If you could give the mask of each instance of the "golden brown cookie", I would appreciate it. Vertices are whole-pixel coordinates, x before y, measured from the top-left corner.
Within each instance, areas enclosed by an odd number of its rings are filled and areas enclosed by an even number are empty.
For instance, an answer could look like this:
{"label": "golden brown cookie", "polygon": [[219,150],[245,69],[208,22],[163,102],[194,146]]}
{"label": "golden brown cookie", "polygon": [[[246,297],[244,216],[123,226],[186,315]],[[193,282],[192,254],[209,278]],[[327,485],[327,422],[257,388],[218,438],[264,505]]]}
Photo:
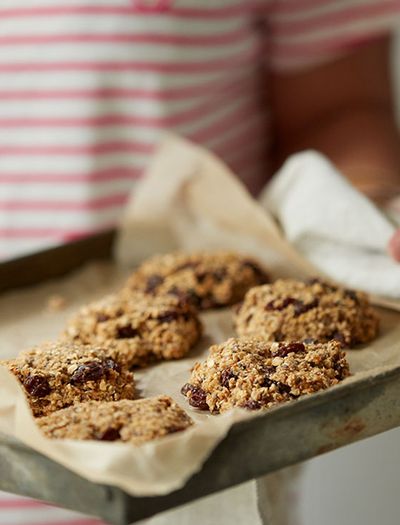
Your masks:
{"label": "golden brown cookie", "polygon": [[125,400],[113,402],[101,402],[93,401],[77,404],[37,420],[38,425],[47,437],[56,438],[87,440],[115,441],[126,442],[136,445],[184,430],[194,424],[189,416],[170,398],[166,396],[157,397],[132,401]]}
{"label": "golden brown cookie", "polygon": [[46,344],[21,353],[18,357],[5,363],[9,370],[18,378],[25,390],[32,411],[35,416],[43,416],[76,403],[92,400],[105,401],[112,401],[135,398],[135,388],[133,374],[120,365],[118,361],[111,358],[108,352],[101,348],[56,342]]}
{"label": "golden brown cookie", "polygon": [[280,403],[296,399],[305,394],[310,394],[334,385],[349,375],[349,369],[345,355],[337,341],[322,344],[280,343],[251,338],[232,338],[221,344],[212,346],[206,360],[194,365],[189,382],[182,387],[182,392],[188,399],[190,406],[215,413],[224,412],[234,407],[240,407],[252,410],[265,409]]}
{"label": "golden brown cookie", "polygon": [[236,313],[235,322],[236,331],[241,336],[249,336],[262,337],[271,341],[310,341],[325,342],[333,339],[337,340],[344,346],[349,347],[373,340],[379,333],[379,319],[369,302],[366,294],[325,283],[316,279],[306,282],[291,280],[279,280],[274,283],[254,288],[247,293],[243,303]]}
{"label": "golden brown cookie", "polygon": [[132,291],[139,290],[150,295],[158,295],[169,294],[174,295],[184,302],[189,302],[196,307],[202,310],[227,306],[234,304],[242,300],[245,294],[251,287],[268,282],[268,277],[263,268],[253,259],[234,253],[221,251],[219,252],[201,252],[189,254],[183,253],[174,253],[156,256],[144,262],[132,275],[126,284],[123,293],[129,296]]}
{"label": "golden brown cookie", "polygon": [[180,301],[175,297],[169,296],[150,296],[137,292],[128,299],[115,295],[111,295],[91,304],[84,306],[68,324],[62,337],[84,344],[96,344],[108,349],[111,356],[115,356],[128,367],[138,366],[143,367],[154,361],[176,359],[184,357],[199,339],[202,331],[202,326],[195,310],[189,305]]}

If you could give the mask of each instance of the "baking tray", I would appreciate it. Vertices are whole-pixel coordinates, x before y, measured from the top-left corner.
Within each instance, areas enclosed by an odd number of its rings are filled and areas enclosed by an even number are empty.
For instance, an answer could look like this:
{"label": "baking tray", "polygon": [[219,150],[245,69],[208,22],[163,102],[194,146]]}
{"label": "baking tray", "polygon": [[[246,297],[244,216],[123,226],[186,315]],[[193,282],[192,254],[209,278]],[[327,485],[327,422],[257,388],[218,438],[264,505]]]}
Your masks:
{"label": "baking tray", "polygon": [[[209,457],[200,472],[193,475],[183,488],[164,496],[146,497],[133,497],[118,488],[90,482],[10,437],[0,434],[0,489],[49,502],[90,515],[98,516],[111,523],[125,525],[285,467],[390,429],[400,425],[400,366],[373,375],[361,381],[349,383],[299,400],[268,411],[255,418],[235,424]],[[114,233],[110,231],[99,235],[32,255],[0,264],[0,292],[41,282],[63,276],[91,260],[110,259]]]}

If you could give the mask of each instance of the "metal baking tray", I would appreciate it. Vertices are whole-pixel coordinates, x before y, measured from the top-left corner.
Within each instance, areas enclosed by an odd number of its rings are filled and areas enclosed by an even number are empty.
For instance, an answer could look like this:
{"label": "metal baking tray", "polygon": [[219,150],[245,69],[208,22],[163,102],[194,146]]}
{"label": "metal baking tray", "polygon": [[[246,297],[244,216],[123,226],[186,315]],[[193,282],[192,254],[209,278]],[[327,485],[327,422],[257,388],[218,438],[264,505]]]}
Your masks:
{"label": "metal baking tray", "polygon": [[[238,484],[390,429],[400,425],[400,366],[356,382],[350,382],[338,388],[316,394],[265,412],[256,418],[235,424],[226,437],[214,450],[200,471],[191,477],[184,487],[165,496],[145,497],[134,497],[115,487],[90,482],[10,437],[0,434],[0,489],[6,491],[35,498],[101,518],[116,525],[126,525]],[[41,282],[63,276],[92,259],[110,259],[114,232],[106,233],[32,255],[0,264],[0,292]]]}

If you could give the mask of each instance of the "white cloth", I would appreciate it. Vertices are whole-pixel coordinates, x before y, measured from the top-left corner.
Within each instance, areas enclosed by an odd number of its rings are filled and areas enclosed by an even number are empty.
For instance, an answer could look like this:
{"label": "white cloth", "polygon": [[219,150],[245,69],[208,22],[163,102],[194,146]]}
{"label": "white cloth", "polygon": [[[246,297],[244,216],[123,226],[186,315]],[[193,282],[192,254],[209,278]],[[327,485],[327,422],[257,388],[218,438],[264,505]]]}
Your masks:
{"label": "white cloth", "polygon": [[326,158],[314,151],[308,151],[291,156],[262,193],[261,202],[278,220],[286,238],[300,253],[322,272],[331,278],[348,286],[364,290],[370,293],[396,299],[400,299],[400,265],[392,260],[387,251],[388,242],[395,230],[394,226],[375,205],[350,185]]}

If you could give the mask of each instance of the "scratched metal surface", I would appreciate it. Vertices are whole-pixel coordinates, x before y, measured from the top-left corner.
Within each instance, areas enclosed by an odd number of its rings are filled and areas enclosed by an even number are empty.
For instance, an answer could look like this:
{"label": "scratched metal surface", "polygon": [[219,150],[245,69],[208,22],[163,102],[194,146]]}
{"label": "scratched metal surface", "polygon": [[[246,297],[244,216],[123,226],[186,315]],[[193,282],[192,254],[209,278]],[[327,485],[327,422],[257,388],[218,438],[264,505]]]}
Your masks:
{"label": "scratched metal surface", "polygon": [[[400,366],[379,373],[360,381],[351,381],[346,384],[269,411],[254,419],[237,424],[213,452],[201,471],[193,476],[183,488],[165,496],[149,497],[133,497],[116,488],[92,483],[9,437],[0,434],[0,489],[43,500],[91,515],[96,515],[111,523],[125,525],[221,490],[395,427],[400,425]],[[0,265],[0,290],[36,283],[49,277],[62,276],[90,259],[108,257],[111,251],[112,234],[108,233],[101,236]]]}

